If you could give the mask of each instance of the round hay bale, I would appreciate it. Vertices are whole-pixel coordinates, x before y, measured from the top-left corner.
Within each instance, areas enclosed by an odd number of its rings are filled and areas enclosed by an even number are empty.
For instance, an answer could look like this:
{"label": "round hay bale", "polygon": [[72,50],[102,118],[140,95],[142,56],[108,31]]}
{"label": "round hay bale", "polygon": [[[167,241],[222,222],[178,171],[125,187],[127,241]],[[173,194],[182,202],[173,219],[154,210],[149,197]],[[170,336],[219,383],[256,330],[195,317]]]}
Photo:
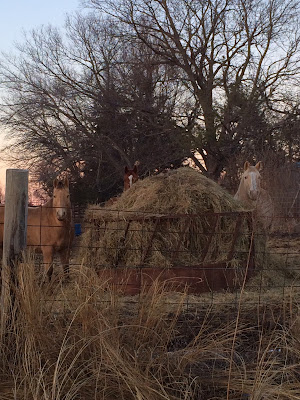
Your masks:
{"label": "round hay bale", "polygon": [[[131,189],[123,193],[118,200],[109,209],[113,211],[118,210],[122,211],[145,212],[165,214],[193,214],[207,212],[221,212],[243,210],[241,204],[237,201],[219,185],[199,172],[189,167],[174,170],[154,176],[151,176],[139,181],[133,185]],[[100,214],[102,209],[99,208]]]}
{"label": "round hay bale", "polygon": [[[100,266],[138,266],[143,265],[165,267],[220,263],[225,262],[232,265],[238,265],[247,258],[249,250],[249,242],[250,230],[248,223],[242,218],[237,222],[238,217],[243,210],[242,205],[216,183],[191,168],[186,167],[155,176],[148,177],[135,183],[130,190],[124,192],[114,204],[106,207],[95,205],[90,205],[86,212],[85,220],[90,223],[82,237],[82,247],[86,250],[81,254],[87,264],[95,267]],[[237,236],[234,248],[232,248],[233,235]],[[236,211],[234,215],[225,214]],[[214,213],[225,213],[218,216]],[[231,260],[227,259],[231,253]],[[238,228],[239,234],[235,234]]]}

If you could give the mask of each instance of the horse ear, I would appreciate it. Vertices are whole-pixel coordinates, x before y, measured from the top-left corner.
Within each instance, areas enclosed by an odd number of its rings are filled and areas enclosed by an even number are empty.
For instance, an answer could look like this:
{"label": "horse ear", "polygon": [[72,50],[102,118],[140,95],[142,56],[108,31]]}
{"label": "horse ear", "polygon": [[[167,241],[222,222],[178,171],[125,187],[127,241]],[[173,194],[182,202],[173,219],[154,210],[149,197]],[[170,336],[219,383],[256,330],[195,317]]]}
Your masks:
{"label": "horse ear", "polygon": [[125,172],[126,175],[128,172],[128,167],[126,165],[124,170]]}
{"label": "horse ear", "polygon": [[244,164],[244,171],[245,171],[249,168],[250,164],[249,161],[246,161]]}
{"label": "horse ear", "polygon": [[53,181],[53,187],[56,188],[58,183],[58,179],[56,177]]}
{"label": "horse ear", "polygon": [[137,165],[134,165],[133,171],[135,172],[133,173],[137,173]]}
{"label": "horse ear", "polygon": [[263,163],[264,162],[260,161],[255,165],[255,167],[258,171],[262,171],[263,167]]}
{"label": "horse ear", "polygon": [[65,177],[64,181],[64,185],[65,187],[69,187],[69,181],[68,177]]}

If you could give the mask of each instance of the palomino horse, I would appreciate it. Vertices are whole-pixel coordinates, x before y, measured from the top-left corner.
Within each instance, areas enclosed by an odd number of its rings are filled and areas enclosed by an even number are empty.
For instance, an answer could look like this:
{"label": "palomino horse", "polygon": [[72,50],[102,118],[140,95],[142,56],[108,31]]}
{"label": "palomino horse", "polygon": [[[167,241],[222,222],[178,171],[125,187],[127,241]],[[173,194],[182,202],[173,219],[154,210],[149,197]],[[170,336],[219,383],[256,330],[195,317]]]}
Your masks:
{"label": "palomino horse", "polygon": [[[72,221],[70,196],[68,179],[61,180],[55,179],[53,183],[54,184],[53,197],[46,203],[42,206],[38,207],[28,207],[27,234],[27,245],[37,251],[41,251],[43,256],[44,274],[44,278],[48,275],[50,281],[53,271],[53,258],[56,251],[59,255],[65,274],[68,275],[69,271],[69,265],[70,249],[74,236],[74,227]],[[0,235],[1,243],[3,243],[4,207],[0,207]]]}
{"label": "palomino horse", "polygon": [[262,163],[260,160],[255,166],[251,166],[247,160],[244,165],[244,171],[241,177],[239,186],[234,198],[240,200],[244,205],[246,207],[254,210],[254,216],[257,223],[261,224],[265,232],[269,231],[272,225],[274,214],[274,208],[272,200],[269,194],[266,190],[261,187],[261,177],[260,172],[262,169]]}
{"label": "palomino horse", "polygon": [[125,167],[124,182],[124,191],[128,190],[135,182],[139,179],[137,169],[137,165],[134,165],[133,169],[129,169],[127,166]]}

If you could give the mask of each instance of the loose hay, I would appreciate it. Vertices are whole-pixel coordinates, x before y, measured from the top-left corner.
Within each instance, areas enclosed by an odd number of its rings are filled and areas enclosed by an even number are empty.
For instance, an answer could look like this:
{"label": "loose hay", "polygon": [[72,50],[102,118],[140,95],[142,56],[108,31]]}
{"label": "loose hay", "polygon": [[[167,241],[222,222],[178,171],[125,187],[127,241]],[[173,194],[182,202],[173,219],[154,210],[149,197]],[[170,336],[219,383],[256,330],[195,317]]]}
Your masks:
{"label": "loose hay", "polygon": [[[165,267],[220,263],[225,262],[229,265],[237,266],[245,263],[248,258],[251,229],[245,218],[241,218],[238,237],[234,249],[232,249],[232,237],[236,234],[238,213],[243,211],[242,205],[216,183],[191,168],[182,168],[165,174],[149,177],[139,181],[129,190],[123,193],[113,205],[102,207],[98,205],[90,205],[86,212],[85,219],[90,224],[82,238],[82,246],[85,250],[81,255],[85,261],[86,265],[101,266],[139,266],[144,265],[156,267]],[[216,221],[216,213],[229,213],[238,212],[232,215],[220,215]]]}

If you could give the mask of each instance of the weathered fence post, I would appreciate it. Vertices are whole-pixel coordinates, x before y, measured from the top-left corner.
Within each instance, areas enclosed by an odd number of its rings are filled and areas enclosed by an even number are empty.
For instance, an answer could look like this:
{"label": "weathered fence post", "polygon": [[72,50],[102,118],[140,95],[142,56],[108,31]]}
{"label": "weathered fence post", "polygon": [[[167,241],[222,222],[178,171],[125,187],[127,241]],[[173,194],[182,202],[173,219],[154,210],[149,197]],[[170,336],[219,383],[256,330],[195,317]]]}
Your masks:
{"label": "weathered fence post", "polygon": [[7,169],[6,174],[5,205],[4,228],[2,272],[1,275],[2,279],[1,302],[1,338],[5,330],[9,310],[14,300],[14,295],[11,289],[13,284],[16,284],[16,266],[26,246],[27,225],[28,205],[28,170],[16,169]]}

